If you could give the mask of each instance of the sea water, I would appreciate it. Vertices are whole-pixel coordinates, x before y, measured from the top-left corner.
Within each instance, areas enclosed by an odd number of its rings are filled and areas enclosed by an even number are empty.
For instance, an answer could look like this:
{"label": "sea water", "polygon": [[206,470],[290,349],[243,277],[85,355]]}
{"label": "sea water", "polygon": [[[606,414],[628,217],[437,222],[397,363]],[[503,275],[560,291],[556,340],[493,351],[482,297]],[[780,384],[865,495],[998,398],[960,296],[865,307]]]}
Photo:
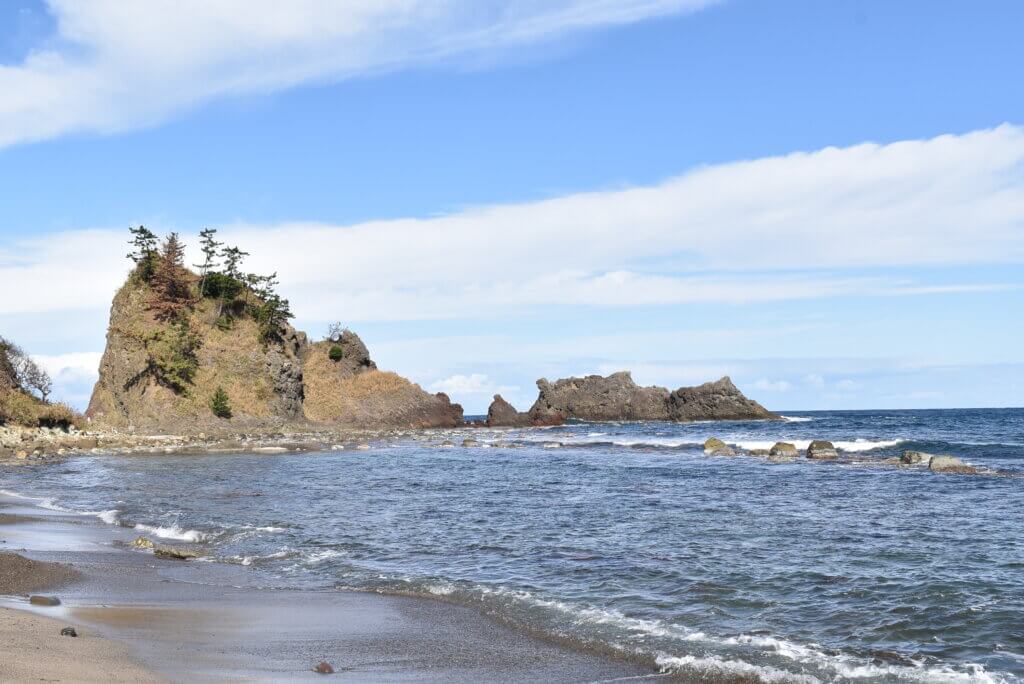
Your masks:
{"label": "sea water", "polygon": [[[97,455],[0,471],[0,488],[58,510],[69,510],[170,543],[194,546],[205,554],[205,562],[245,565],[260,586],[412,594],[467,604],[521,629],[586,648],[637,658],[683,679],[763,681],[1016,681],[1024,676],[1024,409],[792,413],[782,422],[576,424],[549,429],[432,431],[370,441],[371,448],[306,453],[112,456]],[[770,463],[765,458],[705,456],[700,445],[711,435],[744,449],[765,448],[782,439],[803,448],[812,439],[828,439],[855,461]],[[881,463],[907,449],[953,454],[993,475],[934,475],[923,468],[899,468]],[[459,447],[464,437],[480,445]]]}

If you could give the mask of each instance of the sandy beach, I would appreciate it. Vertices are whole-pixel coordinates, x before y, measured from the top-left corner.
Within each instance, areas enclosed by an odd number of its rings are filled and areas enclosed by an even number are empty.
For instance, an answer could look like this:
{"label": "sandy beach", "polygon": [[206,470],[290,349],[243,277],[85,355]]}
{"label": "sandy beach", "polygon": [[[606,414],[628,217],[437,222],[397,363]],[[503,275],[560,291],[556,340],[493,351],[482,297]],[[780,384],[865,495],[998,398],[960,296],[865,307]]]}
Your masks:
{"label": "sandy beach", "polygon": [[[266,580],[246,568],[158,559],[149,554],[123,548],[130,532],[79,517],[31,508],[23,501],[6,499],[0,523],[0,615],[0,681],[309,681],[322,677],[311,670],[323,660],[336,670],[331,681],[462,681],[588,682],[663,678],[644,666],[570,648],[514,631],[466,607],[418,598],[337,591],[294,591],[264,586]],[[59,597],[61,605],[53,607],[30,606],[27,595],[38,593]],[[68,625],[80,635],[75,639],[59,634]]]}

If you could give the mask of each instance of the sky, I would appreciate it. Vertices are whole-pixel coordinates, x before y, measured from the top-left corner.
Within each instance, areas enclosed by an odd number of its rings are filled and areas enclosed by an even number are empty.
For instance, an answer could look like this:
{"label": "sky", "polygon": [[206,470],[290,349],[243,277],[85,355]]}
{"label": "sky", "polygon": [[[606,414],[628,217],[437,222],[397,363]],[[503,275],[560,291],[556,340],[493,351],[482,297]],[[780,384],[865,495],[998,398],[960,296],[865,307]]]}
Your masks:
{"label": "sky", "polygon": [[95,380],[112,295],[127,274],[127,227],[142,223],[159,233],[180,232],[194,255],[198,230],[209,226],[250,253],[249,270],[278,273],[300,328],[318,339],[335,320],[360,333],[377,362],[482,414],[496,392],[523,410],[536,398],[535,379],[630,370],[639,383],[678,387],[729,376],[750,396],[776,410],[1024,406],[1024,91],[1022,87],[1024,4],[1014,1],[517,0],[163,1],[7,0],[0,4],[0,333],[30,351],[55,376],[56,397],[84,408]]}

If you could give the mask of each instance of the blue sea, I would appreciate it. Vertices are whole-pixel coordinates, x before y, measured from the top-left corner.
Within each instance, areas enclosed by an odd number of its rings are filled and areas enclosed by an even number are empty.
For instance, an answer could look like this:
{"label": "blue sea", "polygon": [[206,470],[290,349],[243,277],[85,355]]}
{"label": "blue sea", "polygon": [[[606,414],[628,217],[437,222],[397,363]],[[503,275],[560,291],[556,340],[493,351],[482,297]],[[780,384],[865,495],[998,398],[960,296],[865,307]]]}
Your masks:
{"label": "blue sea", "polygon": [[[0,488],[59,510],[76,511],[110,525],[202,550],[206,562],[244,565],[258,586],[412,594],[465,604],[523,630],[584,648],[634,658],[688,681],[1010,682],[1024,677],[1024,409],[790,413],[785,422],[575,424],[549,429],[428,431],[340,443],[346,448],[313,453],[93,456],[0,471]],[[762,457],[706,457],[700,444],[711,435],[744,449],[766,448],[776,441],[832,440],[841,450],[842,461],[771,463]],[[954,455],[993,474],[943,475],[880,463],[909,449]]]}

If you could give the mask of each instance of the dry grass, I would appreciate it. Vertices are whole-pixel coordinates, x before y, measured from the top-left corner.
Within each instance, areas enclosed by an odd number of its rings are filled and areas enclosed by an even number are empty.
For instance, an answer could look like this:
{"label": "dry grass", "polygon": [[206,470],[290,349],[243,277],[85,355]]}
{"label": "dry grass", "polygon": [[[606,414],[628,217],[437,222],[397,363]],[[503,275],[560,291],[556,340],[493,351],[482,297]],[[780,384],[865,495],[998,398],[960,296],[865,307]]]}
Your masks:
{"label": "dry grass", "polygon": [[17,390],[0,391],[0,424],[6,424],[30,427],[58,427],[65,428],[73,426],[82,427],[82,417],[67,404],[59,403],[53,404],[47,403]]}

